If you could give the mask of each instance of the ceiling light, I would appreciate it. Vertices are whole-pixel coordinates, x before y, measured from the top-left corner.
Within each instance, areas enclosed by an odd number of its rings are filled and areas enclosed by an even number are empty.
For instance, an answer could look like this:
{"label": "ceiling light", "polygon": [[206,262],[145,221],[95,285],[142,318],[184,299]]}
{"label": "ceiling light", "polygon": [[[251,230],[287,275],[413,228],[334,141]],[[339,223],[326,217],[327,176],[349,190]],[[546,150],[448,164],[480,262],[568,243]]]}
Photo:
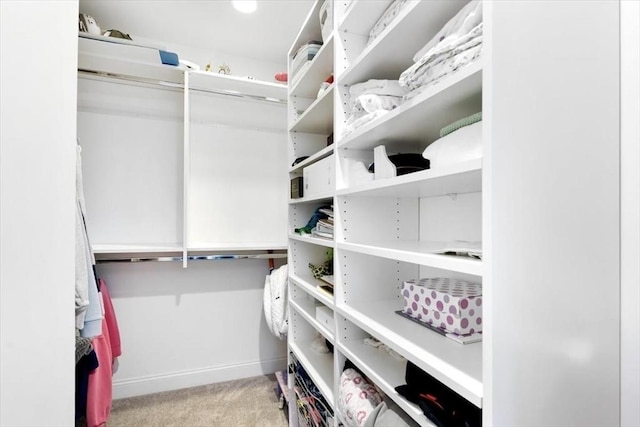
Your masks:
{"label": "ceiling light", "polygon": [[232,0],[232,3],[235,9],[243,13],[250,13],[254,12],[257,8],[257,1],[255,0]]}

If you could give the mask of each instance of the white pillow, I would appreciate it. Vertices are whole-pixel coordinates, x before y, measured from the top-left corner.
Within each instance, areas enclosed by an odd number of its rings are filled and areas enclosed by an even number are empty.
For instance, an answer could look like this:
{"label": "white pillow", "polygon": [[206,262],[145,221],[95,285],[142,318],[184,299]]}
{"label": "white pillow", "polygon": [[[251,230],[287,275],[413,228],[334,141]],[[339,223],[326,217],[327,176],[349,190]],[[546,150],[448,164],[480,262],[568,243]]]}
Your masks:
{"label": "white pillow", "polygon": [[482,157],[482,120],[471,125],[459,129],[433,142],[423,151],[422,156],[430,161],[430,169],[442,166],[461,162]]}
{"label": "white pillow", "polygon": [[351,368],[348,368],[341,373],[340,382],[338,404],[339,409],[344,419],[345,424],[350,427],[364,427],[369,417],[373,415],[375,417],[380,408],[378,407],[383,401],[382,397],[375,387],[366,381],[358,372]]}

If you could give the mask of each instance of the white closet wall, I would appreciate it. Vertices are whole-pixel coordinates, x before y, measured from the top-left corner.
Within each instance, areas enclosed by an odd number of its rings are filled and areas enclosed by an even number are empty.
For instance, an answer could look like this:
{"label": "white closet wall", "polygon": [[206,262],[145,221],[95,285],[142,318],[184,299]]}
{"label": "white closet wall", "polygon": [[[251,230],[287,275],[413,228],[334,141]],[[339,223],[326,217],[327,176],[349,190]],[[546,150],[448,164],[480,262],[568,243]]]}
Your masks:
{"label": "white closet wall", "polygon": [[[77,34],[78,3],[66,1],[32,1],[28,2],[2,1],[0,5],[0,334],[0,426],[74,425],[74,368],[75,180],[76,143],[75,139]],[[24,29],[27,21],[34,31]]]}
{"label": "white closet wall", "polygon": [[98,272],[109,284],[120,328],[123,354],[119,359],[119,367],[114,377],[114,397],[117,398],[212,383],[274,372],[284,367],[286,357],[282,342],[269,333],[262,309],[262,291],[267,270],[264,260],[227,260],[223,261],[191,261],[186,271],[179,262],[156,262],[100,265]]}

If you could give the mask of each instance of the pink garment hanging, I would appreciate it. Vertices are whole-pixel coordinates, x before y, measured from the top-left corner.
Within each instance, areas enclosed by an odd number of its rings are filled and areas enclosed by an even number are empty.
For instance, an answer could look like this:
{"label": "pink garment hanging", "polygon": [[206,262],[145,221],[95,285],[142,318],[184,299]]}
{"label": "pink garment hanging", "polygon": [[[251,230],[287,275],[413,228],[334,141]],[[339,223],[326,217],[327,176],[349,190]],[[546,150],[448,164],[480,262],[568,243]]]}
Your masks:
{"label": "pink garment hanging", "polygon": [[103,279],[99,279],[100,287],[103,297],[105,316],[104,315],[109,332],[110,345],[111,343],[112,356],[114,360],[122,354],[119,330],[117,320],[110,295],[105,281]]}
{"label": "pink garment hanging", "polygon": [[105,426],[109,418],[112,404],[112,385],[113,363],[116,357],[121,355],[120,335],[112,303],[105,281],[100,278],[100,293],[103,300],[104,316],[102,323],[102,334],[91,341],[98,358],[99,367],[89,375],[87,402],[87,427]]}

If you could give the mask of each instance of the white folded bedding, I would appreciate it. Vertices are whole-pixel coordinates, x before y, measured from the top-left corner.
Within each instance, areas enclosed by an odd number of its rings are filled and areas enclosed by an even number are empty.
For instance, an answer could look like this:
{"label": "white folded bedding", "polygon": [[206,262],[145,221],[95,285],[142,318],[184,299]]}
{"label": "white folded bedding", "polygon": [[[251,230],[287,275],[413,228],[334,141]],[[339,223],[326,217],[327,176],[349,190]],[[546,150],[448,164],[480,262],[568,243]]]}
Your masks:
{"label": "white folded bedding", "polygon": [[407,93],[406,89],[400,85],[398,80],[382,80],[372,79],[364,82],[351,85],[349,89],[350,97],[353,98],[361,95],[370,94],[394,96],[398,96],[400,97]]}
{"label": "white folded bedding", "polygon": [[414,62],[418,62],[423,57],[430,53],[429,51],[434,47],[453,46],[458,45],[457,40],[465,35],[478,25],[483,22],[482,9],[482,2],[479,0],[473,0],[464,7],[451,19],[443,27],[432,39],[415,54],[413,58]]}
{"label": "white folded bedding", "polygon": [[483,36],[483,24],[481,23],[469,32],[457,39],[455,45],[439,45],[431,50],[417,62],[402,73],[399,80],[399,84],[408,90],[412,91],[433,82],[442,77],[449,74],[478,59],[481,55]]}
{"label": "white folded bedding", "polygon": [[378,110],[371,113],[367,113],[359,117],[347,120],[345,128],[343,134],[345,136],[351,133],[357,129],[389,113],[389,110]]}
{"label": "white folded bedding", "polygon": [[367,45],[371,44],[389,25],[390,23],[394,21],[409,0],[395,0],[385,11],[374,25],[370,31],[368,40]]}

